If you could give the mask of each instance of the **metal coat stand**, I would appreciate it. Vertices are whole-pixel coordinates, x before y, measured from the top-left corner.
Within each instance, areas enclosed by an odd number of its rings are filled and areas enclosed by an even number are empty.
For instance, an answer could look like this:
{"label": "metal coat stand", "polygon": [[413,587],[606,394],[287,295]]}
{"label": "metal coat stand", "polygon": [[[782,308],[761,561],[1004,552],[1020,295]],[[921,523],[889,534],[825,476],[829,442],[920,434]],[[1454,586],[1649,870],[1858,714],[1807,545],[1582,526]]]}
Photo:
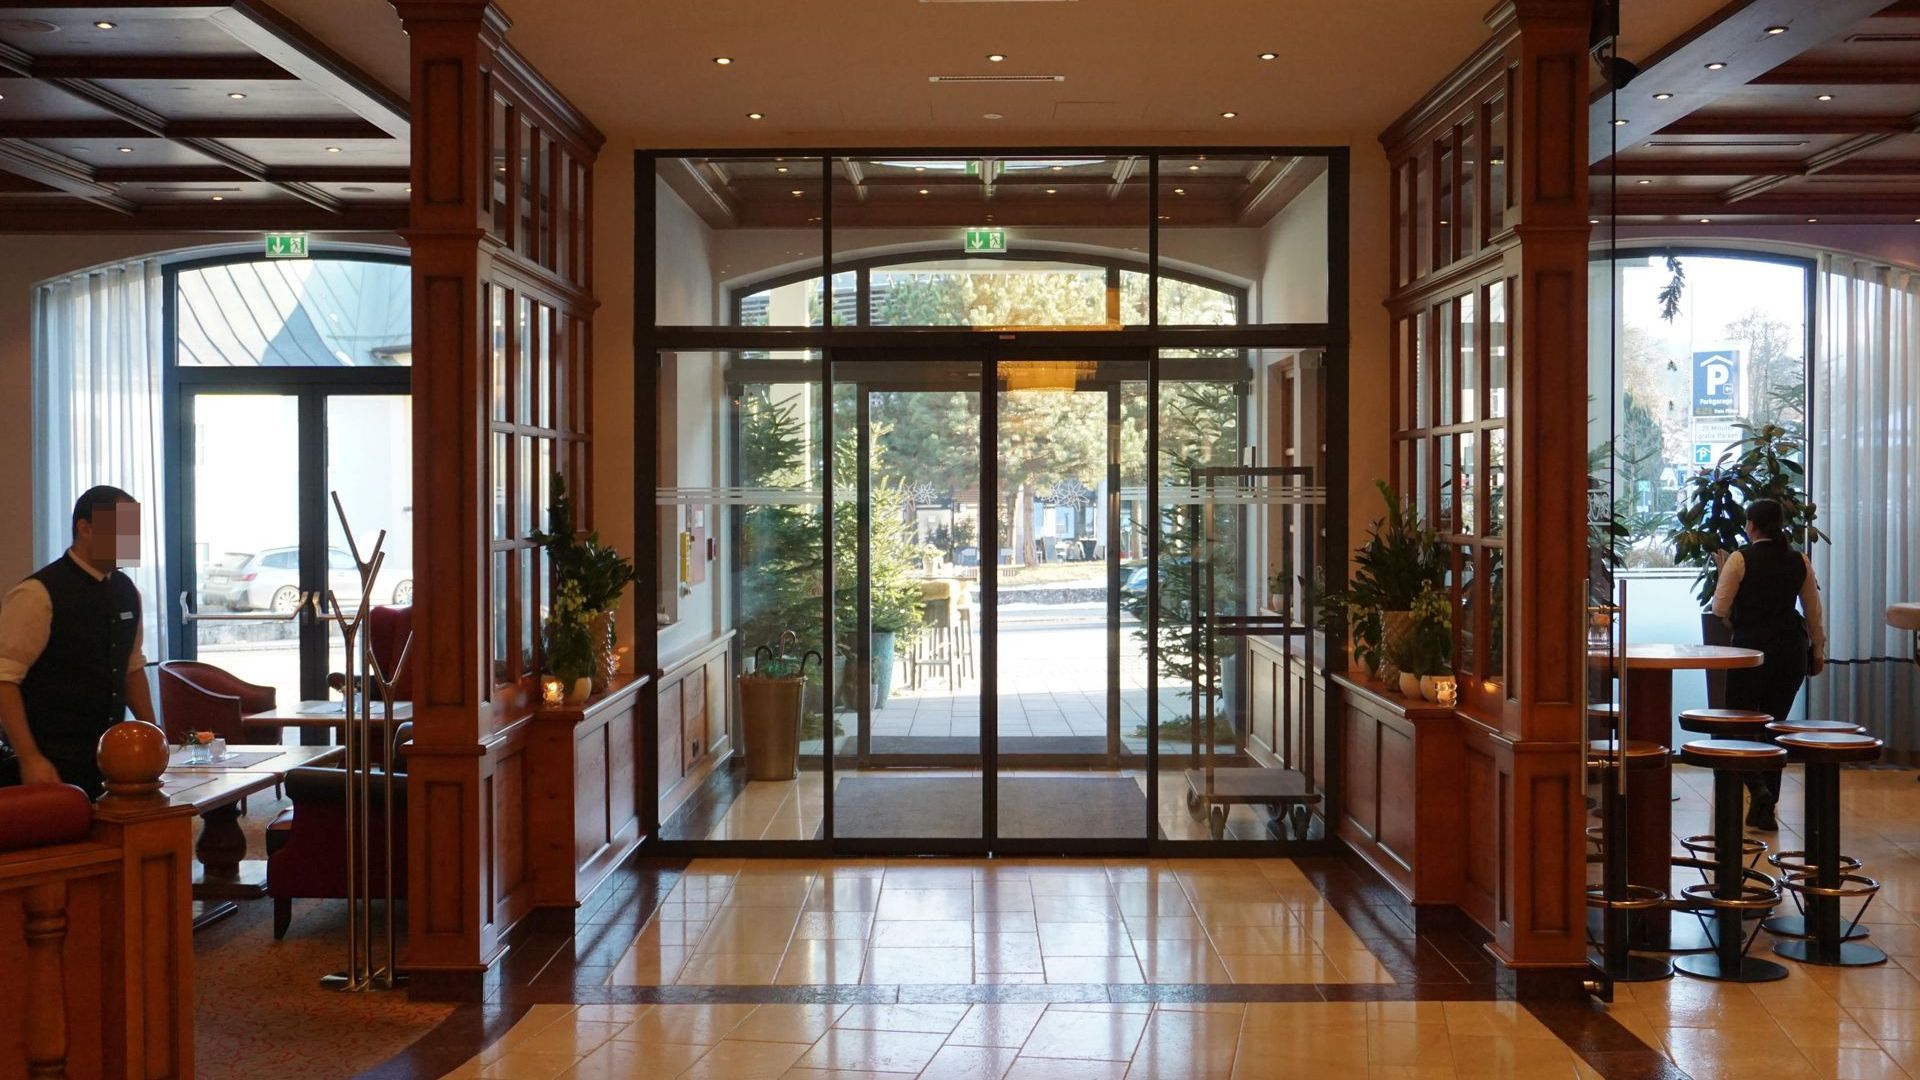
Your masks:
{"label": "metal coat stand", "polygon": [[[384,559],[385,529],[377,533],[370,553],[364,559],[337,492],[329,494],[360,579],[360,595],[351,617],[342,610],[332,589],[327,591],[325,608],[316,618],[338,625],[343,639],[343,739],[347,848],[348,958],[346,969],[321,978],[325,988],[351,992],[394,989],[406,981],[397,968],[393,851],[393,764],[398,743],[393,700],[394,687],[404,671],[413,638],[410,631],[392,671],[382,672],[363,626]],[[372,918],[371,790],[375,779],[371,748],[374,735],[372,701],[362,677],[363,671],[378,689],[384,704],[385,743],[380,772],[383,789],[383,843],[382,950],[377,964]]]}

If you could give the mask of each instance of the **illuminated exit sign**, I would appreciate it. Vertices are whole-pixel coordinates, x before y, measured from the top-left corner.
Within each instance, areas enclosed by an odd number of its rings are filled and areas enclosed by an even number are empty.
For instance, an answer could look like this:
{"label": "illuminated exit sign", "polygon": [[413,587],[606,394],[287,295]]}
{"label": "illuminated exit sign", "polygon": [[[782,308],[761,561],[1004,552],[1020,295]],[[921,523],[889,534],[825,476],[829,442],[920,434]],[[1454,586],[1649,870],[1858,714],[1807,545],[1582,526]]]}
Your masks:
{"label": "illuminated exit sign", "polygon": [[990,253],[1004,253],[1008,250],[1006,229],[994,227],[976,227],[967,229],[965,233],[963,251],[969,254]]}
{"label": "illuminated exit sign", "polygon": [[265,256],[270,259],[304,259],[309,256],[308,237],[307,233],[269,232],[265,238]]}

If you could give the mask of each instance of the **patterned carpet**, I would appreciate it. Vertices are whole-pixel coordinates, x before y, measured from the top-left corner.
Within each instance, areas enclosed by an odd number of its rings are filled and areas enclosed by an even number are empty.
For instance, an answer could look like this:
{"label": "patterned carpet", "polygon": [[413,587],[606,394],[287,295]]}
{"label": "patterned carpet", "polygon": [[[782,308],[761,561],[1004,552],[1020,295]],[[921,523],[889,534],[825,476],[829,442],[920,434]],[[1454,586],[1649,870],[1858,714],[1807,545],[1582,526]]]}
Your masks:
{"label": "patterned carpet", "polygon": [[[241,903],[240,912],[195,935],[196,1076],[202,1080],[259,1080],[338,1080],[382,1063],[424,1035],[454,1011],[450,1004],[411,1002],[403,992],[344,994],[320,988],[318,978],[345,965],[346,905],[340,901],[299,901],[286,939],[273,940],[270,900]],[[261,828],[283,805],[255,797],[244,820],[251,854],[262,851]]]}

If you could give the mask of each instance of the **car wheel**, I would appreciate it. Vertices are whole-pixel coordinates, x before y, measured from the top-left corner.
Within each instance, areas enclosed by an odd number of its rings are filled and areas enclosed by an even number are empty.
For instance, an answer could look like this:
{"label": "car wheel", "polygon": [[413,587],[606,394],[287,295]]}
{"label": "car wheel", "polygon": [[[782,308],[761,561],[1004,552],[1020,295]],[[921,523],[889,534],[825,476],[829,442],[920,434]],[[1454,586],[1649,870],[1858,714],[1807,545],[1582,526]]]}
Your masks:
{"label": "car wheel", "polygon": [[411,604],[413,597],[413,583],[409,580],[404,580],[396,586],[393,595],[393,605],[398,606],[407,606]]}
{"label": "car wheel", "polygon": [[301,599],[299,590],[292,586],[283,586],[275,591],[271,600],[271,611],[276,614],[290,614],[299,608]]}

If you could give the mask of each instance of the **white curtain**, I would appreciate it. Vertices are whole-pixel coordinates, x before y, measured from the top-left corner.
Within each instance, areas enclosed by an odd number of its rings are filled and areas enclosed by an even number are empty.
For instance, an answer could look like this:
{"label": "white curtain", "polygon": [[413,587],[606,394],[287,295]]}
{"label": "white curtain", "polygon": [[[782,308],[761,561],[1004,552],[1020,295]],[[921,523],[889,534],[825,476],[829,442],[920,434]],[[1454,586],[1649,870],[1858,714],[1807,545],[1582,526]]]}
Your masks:
{"label": "white curtain", "polygon": [[44,565],[70,546],[71,508],[81,493],[99,483],[126,489],[142,505],[140,565],[126,569],[143,596],[146,654],[151,661],[167,657],[163,555],[166,524],[163,483],[163,275],[157,262],[141,260],[42,284],[35,297],[33,399],[35,469],[34,520],[36,557]]}
{"label": "white curtain", "polygon": [[1915,438],[1920,417],[1920,274],[1847,256],[1824,255],[1819,272],[1818,343],[1811,375],[1813,454],[1810,488],[1830,543],[1813,545],[1812,556],[1828,612],[1831,665],[1824,676],[1809,680],[1808,716],[1857,722],[1887,742],[1890,757],[1912,760],[1920,749],[1920,670],[1913,665],[1909,635],[1884,626],[1884,607],[1891,601],[1920,599],[1920,444]]}

